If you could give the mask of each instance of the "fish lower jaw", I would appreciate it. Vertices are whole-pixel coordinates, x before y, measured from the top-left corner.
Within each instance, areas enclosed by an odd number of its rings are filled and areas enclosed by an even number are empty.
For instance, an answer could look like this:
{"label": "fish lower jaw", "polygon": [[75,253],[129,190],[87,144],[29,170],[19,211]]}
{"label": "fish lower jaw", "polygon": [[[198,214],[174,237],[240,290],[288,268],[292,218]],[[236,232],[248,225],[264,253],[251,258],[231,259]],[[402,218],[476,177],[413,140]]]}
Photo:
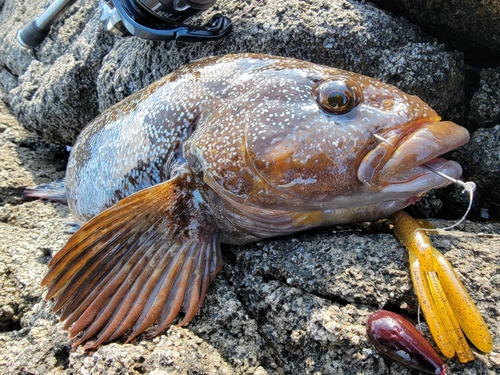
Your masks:
{"label": "fish lower jaw", "polygon": [[435,158],[420,166],[414,167],[407,171],[402,172],[390,177],[388,181],[380,185],[379,191],[386,193],[408,193],[410,199],[420,196],[432,189],[439,188],[449,185],[451,181],[439,175],[433,171],[439,172],[454,179],[458,179],[462,174],[462,168],[457,162],[448,160],[441,158]]}

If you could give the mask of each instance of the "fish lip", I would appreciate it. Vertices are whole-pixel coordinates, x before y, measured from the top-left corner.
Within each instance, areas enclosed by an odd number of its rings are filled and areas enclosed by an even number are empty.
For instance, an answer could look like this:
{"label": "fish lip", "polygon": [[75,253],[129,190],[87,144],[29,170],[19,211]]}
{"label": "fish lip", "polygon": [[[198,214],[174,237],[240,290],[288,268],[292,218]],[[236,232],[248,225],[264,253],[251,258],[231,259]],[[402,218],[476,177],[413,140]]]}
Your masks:
{"label": "fish lip", "polygon": [[467,143],[470,137],[466,129],[450,121],[429,121],[427,122],[417,122],[403,127],[407,132],[390,132],[378,136],[380,143],[363,157],[357,172],[358,178],[369,190],[402,192],[406,191],[423,193],[431,189],[448,185],[451,182],[439,176],[423,166],[424,164],[455,179],[459,178],[462,173],[462,169],[458,163],[441,158],[440,156]]}
{"label": "fish lip", "polygon": [[[400,193],[411,192],[411,195],[419,195],[424,193],[431,189],[443,187],[449,185],[451,181],[442,177],[426,168],[422,165],[410,169],[411,178],[406,178],[402,181],[398,177],[398,175],[391,177],[380,190],[381,191],[387,193]],[[461,166],[457,162],[438,157],[425,163],[425,166],[432,168],[432,170],[440,172],[454,179],[459,179],[463,171]]]}

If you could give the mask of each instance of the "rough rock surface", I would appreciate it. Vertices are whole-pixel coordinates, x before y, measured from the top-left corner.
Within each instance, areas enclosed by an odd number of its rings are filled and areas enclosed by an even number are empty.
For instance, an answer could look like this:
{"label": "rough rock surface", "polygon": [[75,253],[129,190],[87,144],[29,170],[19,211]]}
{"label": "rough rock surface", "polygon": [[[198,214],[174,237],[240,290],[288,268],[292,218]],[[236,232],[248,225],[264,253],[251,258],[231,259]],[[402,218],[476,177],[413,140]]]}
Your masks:
{"label": "rough rock surface", "polygon": [[479,61],[484,60],[485,54],[493,59],[500,57],[500,13],[500,3],[496,0],[436,0],[432,1],[410,0],[374,0],[373,2],[397,14],[401,14],[417,24],[422,26],[424,30],[436,35],[454,47],[465,51],[470,54],[470,58]]}
{"label": "rough rock surface", "polygon": [[0,63],[10,76],[5,88],[5,99],[22,125],[56,143],[71,144],[83,126],[99,112],[183,64],[208,55],[241,52],[254,52],[290,56],[364,73],[398,85],[406,91],[420,96],[443,116],[456,118],[462,112],[464,66],[461,53],[448,51],[407,22],[393,18],[370,4],[340,0],[292,0],[285,2],[278,0],[248,0],[244,1],[220,0],[213,9],[202,15],[207,20],[215,11],[222,12],[234,20],[234,31],[227,39],[203,44],[189,44],[177,42],[153,42],[136,38],[121,39],[103,31],[96,9],[98,1],[94,0],[73,6],[65,17],[55,24],[48,39],[35,52],[23,50],[15,40],[16,30],[42,10],[46,0],[26,1],[6,0],[0,17],[0,21],[5,25],[0,32]]}
{"label": "rough rock surface", "polygon": [[500,66],[495,68],[488,68],[481,70],[480,75],[479,88],[473,95],[470,104],[470,116],[472,121],[476,123],[481,127],[489,127],[500,124]]}
{"label": "rough rock surface", "polygon": [[[152,42],[133,38],[119,39],[104,31],[96,14],[97,1],[77,2],[54,27],[48,39],[35,52],[20,48],[15,39],[16,30],[43,10],[47,0],[0,0],[0,95],[23,125],[47,139],[25,131],[0,101],[0,315],[0,374],[145,374],[417,374],[379,356],[367,342],[363,326],[370,312],[383,307],[397,310],[415,321],[417,305],[409,276],[406,252],[391,234],[371,233],[362,226],[337,227],[244,246],[223,248],[224,269],[212,286],[201,311],[187,328],[171,327],[158,337],[147,341],[143,335],[128,344],[114,342],[87,353],[80,348],[71,351],[71,341],[51,310],[52,303],[43,300],[44,289],[39,286],[50,258],[65,243],[70,215],[65,205],[27,199],[22,194],[23,187],[63,178],[67,152],[60,144],[71,143],[82,126],[100,111],[184,63],[206,55],[240,51],[270,53],[298,57],[375,76],[421,96],[447,118],[458,120],[463,113],[480,113],[472,108],[494,108],[495,89],[499,85],[495,67],[484,69],[474,96],[464,93],[465,64],[462,53],[447,50],[406,21],[395,18],[365,2],[333,0],[266,0],[219,0],[216,8],[202,16],[207,20],[216,10],[232,17],[236,29],[230,38],[212,43],[190,45],[173,42]],[[488,354],[477,353],[475,362],[463,366],[456,360],[447,361],[452,374],[500,374],[500,222],[467,222],[441,236],[433,236],[433,242],[453,264],[485,318],[494,337],[494,350]],[[498,194],[489,193],[499,186],[498,127],[477,130],[469,147],[456,152],[467,173],[478,181],[479,208],[496,208]],[[456,218],[462,210],[449,200],[444,202],[444,211]],[[497,121],[485,109],[478,120],[484,126],[496,125]],[[438,193],[432,193],[426,211],[431,213]],[[434,221],[439,228],[449,223]]]}
{"label": "rough rock surface", "polygon": [[470,142],[455,153],[456,158],[470,173],[468,177],[476,183],[485,201],[482,208],[484,217],[491,215],[499,218],[500,206],[500,124],[490,128],[481,128],[474,133]]}
{"label": "rough rock surface", "polygon": [[[44,291],[40,284],[50,258],[65,242],[69,235],[65,232],[71,219],[67,207],[56,203],[27,200],[18,194],[19,186],[59,178],[64,160],[51,155],[45,142],[23,130],[2,106],[0,145],[1,158],[8,161],[0,166],[0,173],[6,176],[4,189],[16,196],[15,200],[6,194],[0,210],[0,373],[80,374],[194,374],[416,374],[378,355],[366,340],[364,326],[367,316],[374,310],[385,307],[398,310],[415,321],[417,305],[409,276],[406,252],[391,234],[369,232],[362,226],[337,227],[244,246],[223,247],[224,268],[212,286],[203,308],[186,328],[171,327],[159,337],[149,340],[142,336],[128,344],[112,343],[86,353],[80,348],[71,351],[71,340],[51,310],[52,303],[43,300]],[[479,223],[467,222],[455,230],[433,238],[435,244],[453,264],[484,316],[495,338],[494,351],[487,355],[476,352],[476,359],[472,364],[462,365],[455,360],[447,361],[452,374],[494,374],[500,372],[500,260],[497,254],[500,244],[500,223]],[[14,166],[17,173],[5,173]],[[441,228],[449,223],[436,221]]]}

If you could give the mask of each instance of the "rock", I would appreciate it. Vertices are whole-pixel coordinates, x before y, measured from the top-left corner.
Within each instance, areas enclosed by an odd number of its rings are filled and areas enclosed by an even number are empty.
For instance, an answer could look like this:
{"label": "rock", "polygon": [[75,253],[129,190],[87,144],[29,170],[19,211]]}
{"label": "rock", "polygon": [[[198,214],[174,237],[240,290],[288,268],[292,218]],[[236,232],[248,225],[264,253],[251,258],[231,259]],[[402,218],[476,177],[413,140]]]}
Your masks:
{"label": "rock", "polygon": [[420,26],[426,31],[444,41],[451,46],[470,53],[470,58],[476,61],[482,61],[486,58],[498,58],[500,54],[500,35],[498,31],[500,27],[500,2],[493,0],[454,0],[428,1],[424,2],[417,0],[374,0],[382,9],[386,9],[394,13],[403,15]]}
{"label": "rock", "polygon": [[500,124],[492,128],[481,128],[474,132],[472,136],[471,141],[455,153],[457,161],[459,161],[469,173],[467,177],[476,182],[478,189],[485,199],[481,207],[483,218],[500,218],[500,202],[499,198],[500,194]]}
{"label": "rock", "polygon": [[[223,247],[224,268],[211,287],[202,310],[186,328],[172,326],[159,336],[148,341],[143,334],[130,343],[112,342],[90,352],[71,348],[71,340],[51,310],[54,303],[43,301],[45,290],[39,286],[49,260],[69,238],[66,230],[71,219],[67,206],[29,199],[22,194],[24,187],[63,178],[67,152],[61,145],[71,144],[82,127],[99,112],[188,61],[208,55],[243,51],[286,55],[364,73],[392,83],[425,99],[446,118],[458,119],[463,113],[471,113],[462,87],[466,71],[462,52],[451,52],[405,20],[395,18],[367,3],[338,0],[244,0],[219,0],[216,7],[200,16],[205,21],[218,11],[234,19],[234,32],[228,39],[202,44],[145,41],[137,38],[118,38],[104,31],[96,12],[98,1],[77,2],[54,26],[46,41],[34,51],[21,48],[14,39],[17,30],[44,10],[47,0],[0,0],[0,94],[25,128],[21,127],[1,101],[0,105],[0,297],[0,374],[42,373],[47,374],[95,373],[208,374],[388,374],[416,374],[378,355],[365,338],[364,325],[368,314],[382,307],[396,309],[415,322],[417,305],[409,275],[406,252],[390,233],[371,233],[362,225],[331,228],[238,247]],[[500,224],[496,222],[465,222],[454,230],[432,240],[455,267],[486,320],[495,339],[494,350],[488,354],[477,353],[474,363],[464,366],[454,359],[447,362],[453,374],[494,374],[500,372],[500,261],[496,253],[500,247]],[[463,152],[466,174],[478,179],[480,195],[493,199],[489,194],[498,183],[487,174],[472,174],[485,168],[472,163],[485,159],[491,172],[499,166],[495,162],[497,127],[474,134],[471,149]],[[492,96],[477,93],[475,106],[489,105]],[[443,207],[457,218],[455,206],[445,203]],[[440,205],[433,192],[429,211]],[[495,124],[484,110],[481,121]],[[449,222],[433,221],[440,228]],[[483,82],[493,82],[485,72]]]}
{"label": "rock", "polygon": [[[50,258],[68,239],[66,223],[72,220],[67,208],[61,204],[30,200],[16,192],[17,199],[3,198],[0,207],[0,373],[10,374],[33,373],[53,374],[136,373],[167,374],[300,374],[311,373],[334,374],[417,374],[380,356],[370,345],[365,335],[365,320],[371,312],[380,308],[396,309],[415,322],[417,306],[409,275],[406,252],[391,234],[369,232],[361,225],[337,227],[241,246],[223,246],[223,270],[211,287],[202,309],[186,328],[172,326],[156,338],[148,339],[143,335],[127,344],[116,341],[89,352],[71,349],[71,340],[51,309],[54,303],[43,300],[45,289],[39,286]],[[432,240],[454,266],[486,320],[495,339],[494,350],[487,355],[475,351],[476,361],[465,366],[454,359],[447,362],[452,374],[494,374],[500,372],[500,344],[498,334],[500,330],[500,260],[496,253],[500,247],[500,223],[483,223],[465,222],[456,229]],[[30,163],[20,163],[6,184],[5,191],[16,191],[20,186],[60,175],[58,158],[49,163],[43,156],[45,148],[35,149],[34,153],[42,156]],[[21,129],[5,107],[0,108],[3,130],[0,136],[0,151],[2,160],[26,160],[19,139],[30,139],[33,146],[47,143]],[[1,163],[0,172],[4,175],[9,164]],[[440,228],[449,222],[433,221]]]}
{"label": "rock", "polygon": [[37,137],[23,129],[15,119],[8,111],[4,103],[0,100],[0,151],[2,155],[2,167],[0,171],[0,204],[10,203],[15,204],[23,201],[22,191],[27,186],[53,181],[64,177],[67,158],[67,153],[62,147],[50,143]]}
{"label": "rock", "polygon": [[291,0],[284,3],[278,0],[252,1],[218,0],[217,6],[203,14],[201,18],[208,20],[216,11],[221,12],[234,20],[234,31],[228,38],[214,42],[192,44],[177,42],[153,42],[133,37],[120,39],[104,31],[96,10],[98,0],[75,4],[54,26],[47,40],[34,52],[20,48],[15,39],[15,31],[45,7],[45,0],[36,0],[29,3],[29,12],[25,11],[28,1],[6,0],[0,18],[5,27],[0,31],[0,63],[12,78],[4,87],[5,99],[22,125],[55,143],[71,144],[83,126],[99,112],[185,63],[210,55],[240,52],[257,52],[295,57],[367,74],[403,86],[406,91],[420,96],[445,117],[457,118],[463,110],[463,91],[464,67],[461,53],[447,51],[406,21],[393,18],[368,3],[319,0]]}
{"label": "rock", "polygon": [[489,68],[483,69],[480,73],[479,89],[473,94],[470,104],[470,117],[473,122],[484,128],[500,124],[500,67],[495,68]]}
{"label": "rock", "polygon": [[500,219],[500,202],[498,198],[500,191],[500,95],[500,67],[481,69],[479,76],[479,84],[470,101],[470,107],[468,115],[470,122],[469,129],[474,131],[468,144],[454,152],[453,157],[459,161],[464,169],[465,177],[476,182],[481,199],[476,200],[476,210],[479,209],[479,216],[483,218]]}
{"label": "rock", "polygon": [[[42,49],[35,55],[33,51],[20,47],[16,40],[16,32],[23,24],[19,22],[20,18],[27,22],[31,19],[19,14],[28,3],[7,1],[1,14],[2,18],[7,15],[5,22],[10,25],[2,37],[3,41],[0,45],[0,51],[5,51],[6,60],[4,64],[17,82],[16,86],[8,85],[3,89],[7,91],[6,98],[18,118],[26,129],[35,131],[49,141],[69,145],[69,139],[74,139],[81,129],[83,124],[87,123],[98,114],[96,81],[100,63],[104,54],[108,52],[112,39],[110,35],[103,32],[96,10],[97,2],[86,2],[80,6],[70,8],[68,16],[63,25],[53,26],[55,40],[46,40]],[[45,0],[30,4],[29,9],[38,9],[39,14],[45,6]],[[30,13],[30,17],[36,17],[38,13]],[[54,124],[59,124],[57,131],[54,130]]]}

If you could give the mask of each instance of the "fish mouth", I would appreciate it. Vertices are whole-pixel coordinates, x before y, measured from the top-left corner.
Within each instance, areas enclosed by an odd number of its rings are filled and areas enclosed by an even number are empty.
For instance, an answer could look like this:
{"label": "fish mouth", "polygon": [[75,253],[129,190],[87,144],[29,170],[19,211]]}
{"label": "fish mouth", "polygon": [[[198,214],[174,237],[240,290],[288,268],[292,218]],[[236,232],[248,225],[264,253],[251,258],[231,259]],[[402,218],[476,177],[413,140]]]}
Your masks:
{"label": "fish mouth", "polygon": [[431,189],[448,185],[450,181],[433,172],[435,170],[456,179],[462,175],[462,168],[458,163],[445,159],[440,156],[467,143],[470,137],[466,129],[450,121],[418,122],[408,127],[404,134],[393,132],[374,136],[381,142],[364,156],[358,168],[358,178],[369,190],[399,193],[409,192],[415,195],[422,194]]}

